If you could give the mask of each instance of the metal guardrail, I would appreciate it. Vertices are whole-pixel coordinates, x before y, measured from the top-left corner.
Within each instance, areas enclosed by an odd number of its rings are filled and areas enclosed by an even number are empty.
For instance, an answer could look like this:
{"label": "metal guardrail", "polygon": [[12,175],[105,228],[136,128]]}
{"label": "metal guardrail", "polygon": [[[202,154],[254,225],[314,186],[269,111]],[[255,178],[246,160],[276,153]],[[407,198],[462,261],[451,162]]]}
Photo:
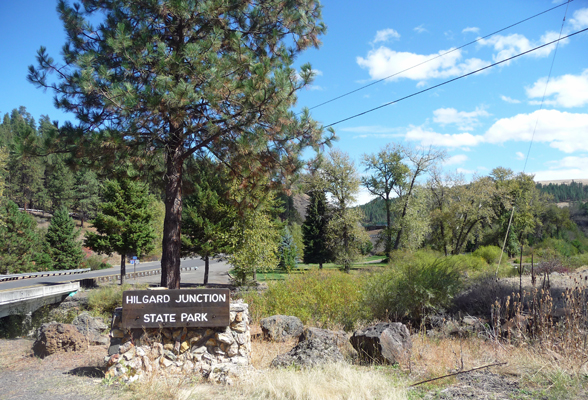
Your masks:
{"label": "metal guardrail", "polygon": [[[130,279],[134,278],[161,274],[161,268],[156,269],[125,274],[125,279]],[[103,276],[92,278],[87,278],[97,283],[111,282],[120,281],[120,274],[115,274],[111,275]],[[197,267],[181,267],[180,271],[196,270],[200,267],[196,266]]]}
{"label": "metal guardrail", "polygon": [[32,272],[28,273],[18,274],[0,275],[0,282],[31,278],[51,276],[67,275],[78,274],[90,271],[90,268],[86,268],[84,269],[66,270],[50,271]]}

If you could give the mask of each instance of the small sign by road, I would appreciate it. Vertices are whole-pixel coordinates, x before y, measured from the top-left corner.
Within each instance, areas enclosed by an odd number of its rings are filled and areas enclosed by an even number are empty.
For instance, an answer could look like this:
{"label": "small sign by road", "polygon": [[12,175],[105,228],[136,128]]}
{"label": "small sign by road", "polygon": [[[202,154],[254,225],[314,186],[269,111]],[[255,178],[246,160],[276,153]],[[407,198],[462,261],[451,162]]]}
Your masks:
{"label": "small sign by road", "polygon": [[228,289],[180,289],[178,290],[163,290],[159,291],[147,290],[125,291],[123,297],[122,324],[124,328],[210,327],[221,327],[230,325],[230,294]]}

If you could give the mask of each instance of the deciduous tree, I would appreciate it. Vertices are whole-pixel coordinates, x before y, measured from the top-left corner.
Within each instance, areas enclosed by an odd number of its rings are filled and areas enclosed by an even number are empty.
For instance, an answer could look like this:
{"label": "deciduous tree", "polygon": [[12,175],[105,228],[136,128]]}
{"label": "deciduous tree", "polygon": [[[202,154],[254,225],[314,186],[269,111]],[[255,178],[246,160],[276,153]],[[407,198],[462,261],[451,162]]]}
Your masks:
{"label": "deciduous tree", "polygon": [[353,163],[347,154],[333,149],[321,167],[320,174],[326,192],[332,196],[332,214],[327,227],[327,241],[336,261],[341,264],[346,272],[350,272],[351,263],[357,260],[361,254],[361,246],[369,239],[361,223],[363,216],[359,208],[352,208],[356,195],[359,191],[360,179]]}
{"label": "deciduous tree", "polygon": [[371,175],[367,177],[362,177],[362,183],[370,193],[382,199],[386,210],[386,218],[387,228],[383,231],[384,235],[385,253],[389,259],[393,244],[392,241],[392,208],[393,191],[405,185],[410,171],[408,167],[402,161],[403,157],[402,148],[388,145],[377,154],[363,155],[363,164],[366,168],[366,172],[371,172]]}

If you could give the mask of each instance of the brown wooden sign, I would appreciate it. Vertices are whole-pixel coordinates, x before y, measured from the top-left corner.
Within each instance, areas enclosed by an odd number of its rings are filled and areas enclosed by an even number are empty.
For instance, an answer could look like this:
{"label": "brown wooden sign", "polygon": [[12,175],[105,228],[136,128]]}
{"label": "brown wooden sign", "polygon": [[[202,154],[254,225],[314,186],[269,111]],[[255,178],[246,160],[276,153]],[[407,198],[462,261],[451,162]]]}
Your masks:
{"label": "brown wooden sign", "polygon": [[182,289],[178,290],[145,290],[123,291],[122,327],[126,328],[209,327],[221,327],[230,325],[230,301],[228,289],[195,289],[189,290]]}

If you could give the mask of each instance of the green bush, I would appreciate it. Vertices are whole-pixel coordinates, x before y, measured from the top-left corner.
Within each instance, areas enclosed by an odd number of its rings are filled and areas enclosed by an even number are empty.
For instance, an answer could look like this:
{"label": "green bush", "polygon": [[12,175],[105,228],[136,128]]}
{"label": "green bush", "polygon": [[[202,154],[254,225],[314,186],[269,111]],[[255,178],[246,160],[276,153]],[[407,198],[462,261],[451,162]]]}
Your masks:
{"label": "green bush", "polygon": [[576,269],[588,265],[588,253],[583,253],[585,254],[580,254],[569,257],[565,259],[564,264],[565,265],[569,267],[571,269]]}
{"label": "green bush", "polygon": [[416,252],[412,258],[403,258],[401,262],[393,261],[384,271],[374,273],[368,281],[364,289],[364,301],[365,307],[371,309],[373,316],[380,319],[390,318],[396,320],[409,319],[418,321],[427,314],[449,306],[453,297],[462,287],[461,273],[458,263],[451,258],[435,258],[433,254],[422,252]]}
{"label": "green bush", "polygon": [[89,257],[82,261],[80,268],[84,269],[89,267],[92,271],[97,270],[112,268],[112,265],[104,261],[103,260],[100,256],[96,255],[93,255]]}
{"label": "green bush", "polygon": [[570,257],[578,254],[579,252],[578,248],[574,246],[574,244],[568,241],[561,239],[547,238],[538,245],[535,249],[554,249],[559,256],[566,257]]}
{"label": "green bush", "polygon": [[489,265],[485,259],[477,255],[473,254],[461,254],[457,255],[448,257],[448,260],[452,260],[459,267],[462,272],[478,272],[483,271],[488,269]]}
{"label": "green bush", "polygon": [[145,284],[141,285],[134,285],[128,284],[120,285],[115,284],[111,285],[103,286],[90,292],[88,298],[88,306],[92,314],[103,317],[106,322],[111,318],[114,311],[117,307],[122,307],[122,296],[124,291],[129,290],[139,290],[144,289],[149,286]]}
{"label": "green bush", "polygon": [[303,274],[289,276],[283,281],[269,283],[269,288],[263,293],[253,292],[243,292],[242,297],[249,304],[252,320],[257,322],[262,318],[278,314],[283,314],[297,316],[303,323],[325,328],[342,328],[346,330],[353,330],[360,322],[370,318],[370,315],[366,313],[367,309],[362,307],[361,276],[348,274],[337,271],[324,271],[314,270]]}
{"label": "green bush", "polygon": [[[488,264],[493,264],[498,263],[500,258],[501,252],[501,248],[494,246],[482,246],[473,252],[473,255],[479,257],[483,258]],[[505,262],[507,258],[503,253],[502,260]]]}

